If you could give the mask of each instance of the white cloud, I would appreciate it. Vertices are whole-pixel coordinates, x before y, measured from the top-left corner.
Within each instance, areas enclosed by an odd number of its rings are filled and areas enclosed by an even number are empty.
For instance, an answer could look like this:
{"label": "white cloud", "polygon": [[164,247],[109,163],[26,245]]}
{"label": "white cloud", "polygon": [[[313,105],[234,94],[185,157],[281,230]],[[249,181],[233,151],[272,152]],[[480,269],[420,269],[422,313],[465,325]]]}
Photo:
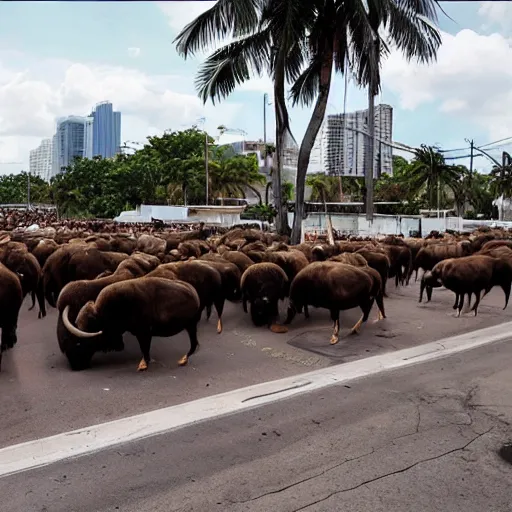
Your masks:
{"label": "white cloud", "polygon": [[167,17],[169,25],[174,32],[178,33],[189,23],[201,14],[211,8],[217,2],[213,1],[187,1],[185,6],[185,1],[176,1],[174,2],[155,2],[158,6]]}
{"label": "white cloud", "polygon": [[477,13],[487,21],[486,25],[493,24],[498,26],[503,29],[508,30],[512,29],[512,4],[505,1],[483,1]]}
{"label": "white cloud", "polygon": [[[181,30],[200,15],[215,5],[216,1],[197,1],[180,0],[172,2],[155,2],[166,17],[173,37],[176,37]],[[229,37],[221,40],[215,40],[205,52],[197,51],[194,56],[189,57],[189,60],[194,60],[201,63],[205,58],[219,48],[233,41],[233,38]],[[182,5],[186,2],[186,8]]]}
{"label": "white cloud", "polygon": [[406,62],[399,54],[393,53],[383,67],[383,82],[385,87],[398,94],[401,107],[412,111],[423,104],[432,104],[444,112],[451,112],[458,117],[479,123],[488,133],[490,138],[497,139],[512,135],[512,68],[508,65],[512,60],[512,49],[508,40],[500,34],[493,34],[488,36],[480,35],[470,30],[462,30],[454,36],[443,32],[443,44],[439,50],[437,62],[429,66]]}
{"label": "white cloud", "polygon": [[127,50],[129,56],[133,58],[137,58],[141,53],[141,49],[137,47],[129,47]]}
{"label": "white cloud", "polygon": [[2,63],[2,54],[0,54],[0,173],[18,171],[22,166],[1,164],[3,162],[22,162],[26,168],[30,149],[36,148],[42,138],[51,137],[55,128],[55,118],[60,116],[88,114],[96,103],[106,100],[112,101],[114,108],[122,112],[122,140],[144,141],[146,136],[168,129],[179,129],[194,123],[201,117],[206,117],[206,129],[213,132],[219,123],[219,114],[223,124],[230,125],[242,106],[224,101],[221,112],[209,103],[205,107],[195,93],[192,76],[188,77],[167,75],[149,76],[137,70],[120,67],[52,60],[35,63],[21,59],[16,62],[22,63],[19,69],[14,69]]}

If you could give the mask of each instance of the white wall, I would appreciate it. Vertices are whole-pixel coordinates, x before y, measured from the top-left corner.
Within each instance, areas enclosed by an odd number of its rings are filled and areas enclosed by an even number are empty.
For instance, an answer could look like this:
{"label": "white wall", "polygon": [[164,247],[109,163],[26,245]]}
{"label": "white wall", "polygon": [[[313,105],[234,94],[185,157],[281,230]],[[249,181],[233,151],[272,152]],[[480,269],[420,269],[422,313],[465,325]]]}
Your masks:
{"label": "white wall", "polygon": [[194,222],[217,223],[226,226],[230,226],[241,222],[240,216],[241,208],[236,208],[234,212],[229,212],[229,207],[221,207],[216,211],[216,207],[211,207],[207,209],[194,209],[194,207],[155,205],[141,205],[134,211],[125,211],[113,220],[120,222],[151,222],[151,218],[169,222]]}
{"label": "white wall", "polygon": [[[374,236],[392,234],[403,234],[407,237],[410,232],[419,230],[419,218],[385,215],[375,215],[371,224],[367,221],[364,215],[355,215],[331,214],[331,222],[334,229],[348,235],[369,236]],[[311,213],[303,222],[303,231],[309,233],[316,232],[320,233],[326,231],[326,221],[325,214],[321,213]],[[288,213],[290,226],[293,220],[293,215]]]}

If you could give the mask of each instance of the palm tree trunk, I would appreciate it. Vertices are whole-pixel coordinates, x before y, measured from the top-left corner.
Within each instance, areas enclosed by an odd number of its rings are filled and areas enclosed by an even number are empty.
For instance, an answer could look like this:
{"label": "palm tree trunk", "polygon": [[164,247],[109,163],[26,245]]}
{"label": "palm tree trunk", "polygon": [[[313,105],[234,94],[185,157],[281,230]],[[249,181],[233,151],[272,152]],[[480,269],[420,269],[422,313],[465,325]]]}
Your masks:
{"label": "palm tree trunk", "polygon": [[275,220],[277,232],[284,235],[288,235],[290,230],[288,224],[287,212],[284,207],[282,195],[281,178],[284,160],[284,149],[286,132],[289,132],[289,122],[288,113],[285,100],[285,64],[286,52],[285,45],[282,45],[277,56],[275,67],[274,80],[274,96],[276,127],[276,149],[272,177],[272,188],[274,203],[277,213]]}
{"label": "palm tree trunk", "polygon": [[[262,197],[260,192],[253,186],[249,184],[245,184],[245,186],[257,195],[259,203],[259,205],[262,205]],[[243,192],[243,189],[242,190]]]}
{"label": "palm tree trunk", "polygon": [[320,81],[319,94],[314,107],[313,112],[302,141],[299,153],[296,184],[295,212],[294,214],[291,244],[299,244],[301,239],[302,222],[304,215],[305,208],[304,201],[306,176],[312,150],[325,115],[331,83],[333,62],[333,51],[325,52],[320,75]]}
{"label": "palm tree trunk", "polygon": [[272,182],[270,181],[266,184],[265,193],[265,202],[267,206],[269,203],[269,193],[270,189],[272,186]]}
{"label": "palm tree trunk", "polygon": [[366,192],[365,204],[366,220],[371,222],[373,221],[374,207],[373,201],[374,181],[375,144],[375,118],[374,103],[375,99],[374,90],[374,84],[372,79],[370,82],[368,94],[369,103],[368,114],[368,160],[366,164],[365,180]]}

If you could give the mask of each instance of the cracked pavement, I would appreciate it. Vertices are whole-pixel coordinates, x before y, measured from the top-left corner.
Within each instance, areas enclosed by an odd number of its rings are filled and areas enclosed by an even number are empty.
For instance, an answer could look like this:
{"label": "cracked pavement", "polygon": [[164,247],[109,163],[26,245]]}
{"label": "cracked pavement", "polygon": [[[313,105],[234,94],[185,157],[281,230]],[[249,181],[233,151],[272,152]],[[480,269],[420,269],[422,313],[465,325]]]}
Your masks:
{"label": "cracked pavement", "polygon": [[499,458],[498,451],[503,444],[512,440],[512,374],[510,367],[512,343],[503,342],[460,353],[447,358],[329,388],[133,443],[95,454],[0,479],[0,511],[51,512],[170,512],[241,511],[262,512],[369,512],[510,512],[512,508],[512,466]]}

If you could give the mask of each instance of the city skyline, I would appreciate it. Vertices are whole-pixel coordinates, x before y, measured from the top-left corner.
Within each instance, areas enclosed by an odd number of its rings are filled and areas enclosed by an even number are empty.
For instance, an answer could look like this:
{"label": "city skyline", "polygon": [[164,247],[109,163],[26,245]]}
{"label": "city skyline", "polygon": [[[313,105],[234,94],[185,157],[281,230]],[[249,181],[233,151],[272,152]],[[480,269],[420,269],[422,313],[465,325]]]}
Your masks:
{"label": "city skyline", "polygon": [[86,116],[69,115],[64,117],[58,117],[55,122],[56,126],[54,136],[42,140],[38,147],[31,150],[29,160],[29,174],[38,176],[47,181],[61,172],[63,168],[69,166],[75,157],[90,158],[97,156],[109,158],[120,152],[121,140],[121,112],[113,110],[113,105],[108,101],[98,102],[94,107],[90,115]]}
{"label": "city skyline", "polygon": [[[21,2],[0,2],[0,64],[2,83],[0,90],[2,126],[0,133],[0,173],[15,173],[28,168],[29,151],[37,147],[41,140],[52,135],[56,118],[70,113],[89,114],[93,105],[108,98],[122,114],[122,140],[146,142],[146,137],[192,125],[200,116],[206,119],[204,126],[211,134],[221,124],[246,131],[249,139],[263,137],[262,106],[263,94],[268,93],[269,102],[273,102],[273,83],[266,75],[254,78],[236,90],[219,104],[203,103],[197,95],[194,84],[199,65],[206,56],[202,53],[185,60],[177,54],[172,41],[183,27],[212,4],[208,2],[183,2],[32,3],[28,13]],[[439,145],[444,149],[468,147],[464,138],[473,139],[477,146],[510,136],[508,72],[501,63],[511,60],[510,25],[505,22],[512,17],[512,2],[451,2],[443,5],[449,16],[440,15],[443,43],[436,62],[429,66],[406,61],[393,49],[383,64],[381,96],[375,102],[394,105],[394,139],[410,146]],[[335,75],[327,109],[328,114],[367,108],[367,92],[348,80],[348,91],[345,96],[345,76]],[[293,134],[299,145],[310,118],[311,108],[289,107]],[[275,134],[274,106],[267,109],[267,136]],[[474,160],[478,168],[490,169],[493,165],[484,158]],[[94,38],[77,38],[75,34],[88,31],[94,26]],[[468,158],[456,162],[469,165]],[[500,158],[498,149],[492,156]]]}

